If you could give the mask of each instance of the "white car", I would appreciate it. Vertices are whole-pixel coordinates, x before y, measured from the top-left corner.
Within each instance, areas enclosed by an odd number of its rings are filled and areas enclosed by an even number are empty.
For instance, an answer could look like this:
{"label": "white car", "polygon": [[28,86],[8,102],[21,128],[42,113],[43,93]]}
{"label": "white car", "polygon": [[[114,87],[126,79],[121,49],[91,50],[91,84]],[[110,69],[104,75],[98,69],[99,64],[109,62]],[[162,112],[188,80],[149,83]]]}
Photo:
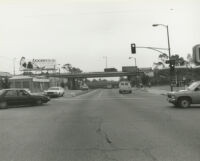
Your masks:
{"label": "white car", "polygon": [[88,85],[84,84],[85,85],[81,85],[80,88],[82,90],[88,90],[89,89]]}
{"label": "white car", "polygon": [[65,94],[65,90],[61,87],[50,87],[48,90],[44,91],[44,94],[50,97],[60,97],[64,95]]}
{"label": "white car", "polygon": [[121,81],[119,84],[119,91],[120,95],[122,93],[132,93],[132,90],[131,85],[129,81]]}

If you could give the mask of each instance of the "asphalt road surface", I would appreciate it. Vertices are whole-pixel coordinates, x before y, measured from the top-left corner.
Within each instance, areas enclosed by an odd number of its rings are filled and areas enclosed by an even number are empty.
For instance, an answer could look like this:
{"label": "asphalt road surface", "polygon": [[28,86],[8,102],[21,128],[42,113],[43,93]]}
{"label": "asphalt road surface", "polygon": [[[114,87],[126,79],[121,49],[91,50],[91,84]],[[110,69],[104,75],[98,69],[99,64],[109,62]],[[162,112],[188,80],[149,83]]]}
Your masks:
{"label": "asphalt road surface", "polygon": [[165,96],[151,94],[146,92],[138,91],[138,90],[131,94],[120,95],[116,89],[100,89],[80,96],[69,98],[64,97],[51,100],[47,105],[40,106],[13,108],[0,110],[0,161],[200,161],[200,107],[197,106],[186,109],[176,108],[167,103]]}

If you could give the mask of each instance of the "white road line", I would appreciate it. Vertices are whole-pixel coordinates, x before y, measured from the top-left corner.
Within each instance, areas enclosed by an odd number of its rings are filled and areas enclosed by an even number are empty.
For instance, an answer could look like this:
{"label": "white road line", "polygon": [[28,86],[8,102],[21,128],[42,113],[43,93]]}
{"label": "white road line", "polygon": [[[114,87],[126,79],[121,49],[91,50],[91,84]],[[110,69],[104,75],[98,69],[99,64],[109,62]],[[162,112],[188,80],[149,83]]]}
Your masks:
{"label": "white road line", "polygon": [[142,100],[146,98],[127,98],[123,97],[125,98],[121,98],[115,97],[117,98],[92,98],[94,99],[88,98],[68,98],[54,99],[56,101],[60,101],[58,100],[63,101],[63,100],[70,101],[85,100]]}
{"label": "white road line", "polygon": [[103,91],[102,89],[97,97],[98,98],[100,98],[102,95]]}
{"label": "white road line", "polygon": [[80,97],[88,95],[93,93],[97,91],[98,90],[92,90],[94,91],[90,91],[86,93],[76,96],[76,97]]}

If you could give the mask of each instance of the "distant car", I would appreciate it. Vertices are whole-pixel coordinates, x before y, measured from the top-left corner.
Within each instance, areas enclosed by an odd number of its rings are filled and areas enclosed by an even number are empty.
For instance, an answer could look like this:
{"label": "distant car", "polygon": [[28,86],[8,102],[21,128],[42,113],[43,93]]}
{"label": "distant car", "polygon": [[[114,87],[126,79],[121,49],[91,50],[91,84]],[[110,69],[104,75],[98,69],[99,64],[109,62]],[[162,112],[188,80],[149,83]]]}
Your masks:
{"label": "distant car", "polygon": [[122,93],[132,93],[132,90],[131,85],[129,81],[121,81],[119,84],[119,91],[120,95]]}
{"label": "distant car", "polygon": [[168,102],[169,102],[175,105],[176,106],[182,107],[183,108],[187,108],[191,105],[189,104],[200,104],[200,81],[196,81],[198,82],[194,82],[188,87],[184,90],[182,90],[175,92],[171,92],[167,93],[167,98]]}
{"label": "distant car", "polygon": [[107,89],[112,89],[112,85],[107,85]]}
{"label": "distant car", "polygon": [[7,108],[9,106],[13,106],[13,105],[17,106],[26,105],[40,105],[44,103],[46,103],[51,100],[47,97],[43,95],[39,94],[33,94],[28,92],[27,90],[18,88],[20,89],[10,88],[12,89],[6,89],[0,90],[0,108]]}
{"label": "distant car", "polygon": [[82,90],[88,90],[89,89],[88,85],[84,84],[85,85],[81,85],[80,88]]}
{"label": "distant car", "polygon": [[65,90],[61,87],[50,87],[48,90],[44,91],[44,94],[50,97],[59,97],[64,96],[65,92]]}

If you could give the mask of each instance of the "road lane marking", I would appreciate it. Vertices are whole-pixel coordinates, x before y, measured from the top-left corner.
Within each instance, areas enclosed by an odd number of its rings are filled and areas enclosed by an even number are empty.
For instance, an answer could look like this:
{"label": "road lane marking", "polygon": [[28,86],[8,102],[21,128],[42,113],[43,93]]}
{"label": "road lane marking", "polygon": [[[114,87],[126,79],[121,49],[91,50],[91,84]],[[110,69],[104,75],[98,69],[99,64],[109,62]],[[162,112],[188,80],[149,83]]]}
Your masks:
{"label": "road lane marking", "polygon": [[101,90],[97,98],[100,98],[102,95],[103,91]]}
{"label": "road lane marking", "polygon": [[68,98],[54,99],[56,101],[61,100],[59,101],[68,100],[70,101],[73,100],[71,101],[76,100],[143,100],[146,98],[138,98],[140,97],[136,98],[124,98],[126,97],[122,98],[118,97],[114,98],[115,97],[111,98]]}

